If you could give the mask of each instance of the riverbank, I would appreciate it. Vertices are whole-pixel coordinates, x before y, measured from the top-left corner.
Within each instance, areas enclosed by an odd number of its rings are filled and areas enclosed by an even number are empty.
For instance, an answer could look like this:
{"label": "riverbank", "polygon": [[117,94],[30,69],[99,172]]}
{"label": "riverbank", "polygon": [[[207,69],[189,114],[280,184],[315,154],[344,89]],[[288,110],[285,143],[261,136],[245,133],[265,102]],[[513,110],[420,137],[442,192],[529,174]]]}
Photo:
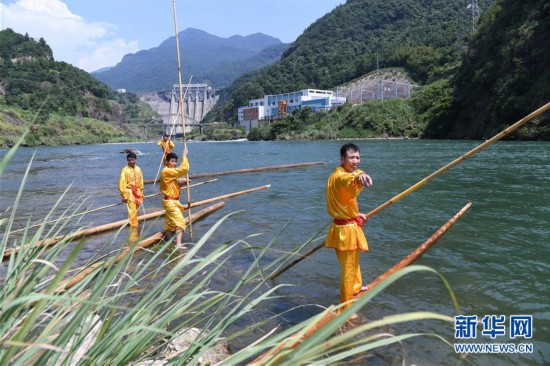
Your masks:
{"label": "riverbank", "polygon": [[111,122],[85,117],[50,114],[45,117],[35,112],[7,106],[0,104],[0,148],[8,148],[14,145],[24,133],[28,131],[21,145],[30,147],[47,146],[85,145],[103,143],[130,142],[138,142],[143,141],[152,135],[161,136],[163,130],[162,126],[151,125],[146,128],[136,123],[127,123]]}

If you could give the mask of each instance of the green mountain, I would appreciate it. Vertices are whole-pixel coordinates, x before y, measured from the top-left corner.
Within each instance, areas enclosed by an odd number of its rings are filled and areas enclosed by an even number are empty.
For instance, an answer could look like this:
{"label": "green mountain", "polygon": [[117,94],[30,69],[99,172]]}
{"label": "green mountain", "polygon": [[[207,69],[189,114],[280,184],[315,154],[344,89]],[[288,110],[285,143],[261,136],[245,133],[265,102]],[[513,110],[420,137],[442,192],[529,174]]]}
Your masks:
{"label": "green mountain", "polygon": [[[402,67],[419,83],[426,84],[448,75],[448,65],[459,58],[465,47],[465,38],[471,27],[471,17],[465,1],[443,0],[435,2],[430,0],[349,0],[309,26],[282,56],[281,60],[254,73],[250,73],[238,79],[227,90],[226,104],[219,107],[209,118],[230,118],[244,99],[254,98],[264,94],[273,94],[308,88],[331,89],[379,68]],[[481,6],[487,6],[491,0],[479,1]]]}
{"label": "green mountain", "polygon": [[[402,0],[349,0],[310,26],[286,51],[279,62],[241,77],[222,93],[221,103],[207,116],[206,121],[218,120],[235,121],[237,108],[252,98],[306,88],[334,89],[370,74],[379,68],[390,73],[402,71],[423,87],[408,100],[376,102],[369,106],[347,107],[331,112],[327,116],[298,113],[253,133],[256,138],[318,138],[388,136],[417,136],[433,138],[487,138],[550,101],[550,3],[540,0],[521,1],[517,0],[478,1],[483,14],[472,31],[471,1],[442,0],[437,2],[422,0],[413,2]],[[550,112],[508,137],[530,139],[550,139]]]}
{"label": "green mountain", "polygon": [[[246,36],[234,36],[227,38],[218,37],[197,29],[189,28],[179,33],[178,37],[181,53],[181,59],[182,77],[185,82],[193,75],[192,83],[207,82],[216,88],[228,85],[239,76],[248,71],[260,68],[278,60],[288,45],[275,38],[259,33]],[[121,62],[115,66],[104,71],[91,73],[94,77],[115,89],[123,88],[135,92],[170,90],[178,80],[177,67],[177,57],[175,37],[171,37],[157,47],[124,56]]]}
{"label": "green mountain", "polygon": [[55,62],[52,51],[43,38],[37,41],[28,36],[19,34],[10,29],[0,31],[0,146],[7,146],[13,144],[24,130],[31,128],[23,145],[91,143],[135,139],[132,135],[140,134],[137,128],[126,126],[128,122],[149,122],[155,113],[134,95],[119,95],[84,71],[63,62]]}

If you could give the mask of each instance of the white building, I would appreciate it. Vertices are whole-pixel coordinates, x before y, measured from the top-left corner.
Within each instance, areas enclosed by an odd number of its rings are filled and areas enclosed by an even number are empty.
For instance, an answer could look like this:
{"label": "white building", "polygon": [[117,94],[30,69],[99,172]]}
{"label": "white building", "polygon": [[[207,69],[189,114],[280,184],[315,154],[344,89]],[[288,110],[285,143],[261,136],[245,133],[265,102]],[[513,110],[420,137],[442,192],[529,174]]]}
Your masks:
{"label": "white building", "polygon": [[304,89],[296,92],[273,95],[265,95],[263,98],[250,100],[247,106],[240,107],[238,110],[238,119],[239,125],[243,127],[248,131],[254,127],[258,127],[261,120],[270,120],[282,118],[296,109],[301,109],[308,106],[313,112],[328,110],[339,105],[343,105],[346,101],[346,97],[338,97],[334,96],[332,91],[311,89]]}

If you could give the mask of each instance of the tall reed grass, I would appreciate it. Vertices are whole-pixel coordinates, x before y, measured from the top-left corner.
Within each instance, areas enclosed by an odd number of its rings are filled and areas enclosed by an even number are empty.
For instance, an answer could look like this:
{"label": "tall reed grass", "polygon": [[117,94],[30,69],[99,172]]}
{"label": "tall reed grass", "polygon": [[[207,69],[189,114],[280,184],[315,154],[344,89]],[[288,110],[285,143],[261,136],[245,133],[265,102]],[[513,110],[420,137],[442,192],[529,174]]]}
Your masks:
{"label": "tall reed grass", "polygon": [[[255,247],[249,243],[255,235],[205,251],[205,245],[232,214],[227,215],[218,221],[184,254],[171,252],[170,242],[160,245],[155,252],[129,256],[109,267],[103,266],[72,288],[62,291],[60,285],[63,280],[81,271],[73,267],[87,241],[63,241],[51,249],[36,247],[36,243],[46,237],[56,235],[70,227],[70,220],[60,221],[48,229],[44,224],[33,233],[26,231],[19,238],[10,235],[18,209],[18,203],[24,191],[26,174],[9,216],[0,221],[4,233],[0,247],[1,255],[9,246],[25,244],[29,245],[2,263],[0,270],[0,365],[68,365],[72,364],[95,365],[132,365],[144,360],[160,359],[176,365],[200,364],[203,356],[221,343],[229,343],[251,332],[263,332],[264,336],[249,346],[235,351],[219,364],[236,365],[249,363],[257,357],[275,347],[280,347],[280,351],[261,360],[261,364],[294,365],[304,364],[323,365],[340,362],[378,347],[382,347],[420,334],[389,335],[382,331],[373,331],[385,325],[430,319],[452,322],[452,317],[428,312],[418,312],[391,316],[339,332],[349,315],[360,310],[377,294],[400,277],[415,271],[434,271],[425,267],[414,266],[396,273],[318,331],[295,347],[290,346],[297,335],[303,334],[322,317],[335,309],[331,307],[314,317],[283,330],[277,328],[264,332],[262,328],[281,321],[279,313],[251,324],[249,315],[259,307],[267,305],[278,297],[277,291],[283,284],[275,285],[267,279],[288,260],[317,238],[317,233],[294,250],[268,263],[266,256],[276,238],[264,247]],[[233,257],[244,252],[251,252],[251,263],[229,290],[218,290],[212,283],[213,277],[231,263]],[[165,350],[172,339],[188,328],[200,328],[200,332],[189,348],[168,354]],[[107,245],[115,247],[117,254],[128,244],[118,238],[119,231]],[[0,165],[0,177],[17,148],[17,144],[5,156]],[[71,208],[75,212],[83,210],[80,202]],[[54,205],[44,223],[56,212]],[[445,342],[441,336],[430,334]]]}

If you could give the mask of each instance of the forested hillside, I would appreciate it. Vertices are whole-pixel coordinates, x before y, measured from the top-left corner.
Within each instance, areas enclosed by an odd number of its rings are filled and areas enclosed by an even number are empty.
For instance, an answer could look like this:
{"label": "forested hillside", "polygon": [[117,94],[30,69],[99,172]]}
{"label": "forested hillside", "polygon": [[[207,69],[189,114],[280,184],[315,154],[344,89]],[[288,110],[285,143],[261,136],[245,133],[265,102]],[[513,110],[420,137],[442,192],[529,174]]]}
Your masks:
{"label": "forested hillside", "polygon": [[[472,27],[465,1],[445,0],[434,2],[430,0],[409,1],[405,0],[349,0],[308,27],[283,55],[280,61],[261,70],[241,77],[227,91],[227,103],[212,114],[211,119],[230,118],[242,101],[265,94],[272,94],[308,88],[331,89],[374,70],[378,67],[402,67],[411,74],[417,83],[426,84],[449,74],[449,65],[458,60],[465,47],[465,37]],[[483,6],[488,6],[490,0],[478,2]]]}
{"label": "forested hillside", "polygon": [[[435,99],[432,103],[442,103],[448,106],[445,112],[432,117],[426,133],[427,137],[452,138],[487,138],[546,103],[550,102],[550,5],[548,1],[537,0],[525,1],[497,0],[494,6],[483,14],[478,31],[473,37],[463,57],[460,67],[448,83],[443,94],[448,96],[448,100]],[[519,130],[511,138],[545,139],[550,141],[550,117],[548,113]]]}
{"label": "forested hillside", "polygon": [[115,92],[85,72],[66,63],[54,61],[51,49],[43,39],[36,41],[28,36],[16,33],[10,29],[0,31],[0,135],[0,146],[12,145],[27,127],[32,127],[24,145],[84,143],[113,141],[119,139],[130,139],[134,132],[120,129],[124,122],[149,122],[155,112],[131,96],[117,96]]}
{"label": "forested hillside", "polygon": [[[248,100],[267,94],[278,93],[313,87],[332,89],[379,68],[404,70],[422,88],[407,102],[407,123],[399,131],[404,131],[412,125],[421,137],[442,138],[483,138],[491,135],[549,101],[550,3],[541,0],[521,1],[517,0],[479,1],[482,12],[476,32],[472,32],[472,18],[467,1],[446,0],[435,2],[425,0],[413,2],[401,0],[349,0],[310,26],[284,54],[280,61],[261,70],[244,75],[224,91],[222,102],[207,118],[211,120],[235,120],[236,109]],[[302,120],[298,123],[282,122],[286,129],[283,135],[277,136],[272,130],[281,130],[278,125],[261,135],[273,138],[288,137],[292,126],[297,126],[293,132],[297,137],[311,136],[315,130],[327,138],[369,136],[382,129],[372,125],[372,120],[384,120],[379,111],[390,110],[385,106],[380,106],[376,115],[361,115],[364,125],[348,122],[346,115],[333,115],[331,127],[322,123],[323,117],[308,116],[309,125]],[[545,115],[510,138],[550,139],[547,123],[549,118]],[[383,129],[384,136],[391,132],[387,129]],[[289,120],[299,118],[293,115]]]}
{"label": "forested hillside", "polygon": [[[227,38],[218,37],[197,29],[189,28],[179,33],[178,38],[180,44],[181,54],[182,78],[187,81],[193,75],[193,83],[207,83],[216,88],[227,86],[238,77],[244,73],[259,68],[277,61],[288,45],[275,38],[259,33],[246,36],[234,36]],[[171,37],[157,47],[124,56],[123,60],[115,66],[104,71],[92,73],[94,77],[115,89],[123,88],[134,92],[157,91],[170,90],[178,78],[177,57],[175,37]]]}

